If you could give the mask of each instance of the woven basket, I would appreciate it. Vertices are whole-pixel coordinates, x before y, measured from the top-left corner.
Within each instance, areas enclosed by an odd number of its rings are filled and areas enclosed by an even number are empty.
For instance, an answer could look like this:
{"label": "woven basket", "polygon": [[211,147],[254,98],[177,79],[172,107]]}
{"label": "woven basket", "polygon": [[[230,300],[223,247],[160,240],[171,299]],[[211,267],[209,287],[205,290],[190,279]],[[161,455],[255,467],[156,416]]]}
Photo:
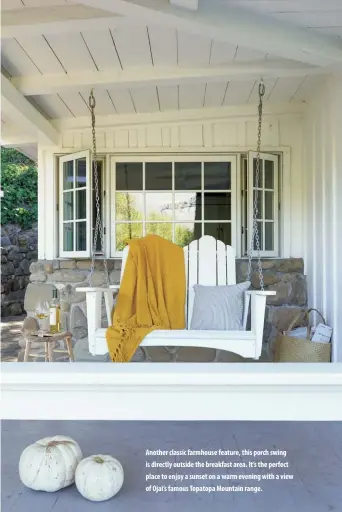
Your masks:
{"label": "woven basket", "polygon": [[275,345],[275,353],[274,362],[331,362],[331,343],[310,342],[310,327],[307,328],[307,339],[289,336],[288,334],[297,323],[302,316],[308,320],[311,312],[316,311],[322,319],[325,325],[326,322],[322,315],[315,309],[311,309],[307,310],[302,310],[294,319],[284,334],[278,333]]}

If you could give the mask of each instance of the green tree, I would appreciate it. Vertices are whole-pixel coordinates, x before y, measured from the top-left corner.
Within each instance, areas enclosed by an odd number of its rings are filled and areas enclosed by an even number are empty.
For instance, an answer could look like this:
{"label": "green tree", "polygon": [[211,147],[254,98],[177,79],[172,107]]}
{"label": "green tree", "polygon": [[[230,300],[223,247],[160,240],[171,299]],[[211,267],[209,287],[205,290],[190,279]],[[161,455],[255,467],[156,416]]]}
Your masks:
{"label": "green tree", "polygon": [[[143,236],[142,223],[143,217],[141,213],[136,209],[134,197],[128,193],[118,192],[116,195],[116,218],[118,222],[116,225],[116,244],[117,250],[123,250],[128,239],[139,238]],[[146,219],[146,234],[156,234],[168,240],[172,241],[172,215],[161,214],[157,212],[151,211]],[[179,245],[183,247],[189,244],[193,239],[193,233],[190,229],[183,226],[177,226],[175,234],[175,242]],[[126,221],[131,220],[131,223],[120,223],[120,221]]]}
{"label": "green tree", "polygon": [[194,232],[187,228],[183,226],[176,226],[175,235],[175,242],[182,247],[184,247],[190,244],[194,239]]}
{"label": "green tree", "polygon": [[[117,192],[115,197],[116,201],[116,220],[119,221],[116,225],[116,247],[119,252],[124,249],[127,240],[135,238],[139,238],[143,236],[142,223],[137,221],[142,221],[142,214],[136,209],[134,197],[128,193],[121,192]],[[120,221],[133,221],[130,223],[120,223]]]}
{"label": "green tree", "polygon": [[23,228],[30,228],[37,221],[38,215],[37,192],[37,186],[38,176],[36,163],[16,150],[11,148],[5,148],[1,147],[1,188],[4,192],[4,196],[1,200],[1,224],[12,223],[18,224]]}

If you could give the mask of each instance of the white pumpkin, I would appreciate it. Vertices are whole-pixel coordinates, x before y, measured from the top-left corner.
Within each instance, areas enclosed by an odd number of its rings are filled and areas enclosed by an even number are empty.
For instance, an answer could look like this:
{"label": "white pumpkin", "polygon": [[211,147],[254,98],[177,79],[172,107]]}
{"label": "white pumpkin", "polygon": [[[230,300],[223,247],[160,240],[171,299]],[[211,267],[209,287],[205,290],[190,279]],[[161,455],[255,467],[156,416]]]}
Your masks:
{"label": "white pumpkin", "polygon": [[74,483],[76,467],[82,458],[82,453],[79,445],[72,438],[65,436],[58,435],[56,436],[43,438],[25,448],[21,455],[19,462],[19,473],[20,479],[24,485],[31,489],[49,492],[55,492]]}
{"label": "white pumpkin", "polygon": [[99,454],[88,457],[82,460],[77,467],[75,477],[76,487],[82,496],[91,501],[104,501],[109,499],[116,495],[120,490],[123,484],[124,478],[124,473],[123,468],[120,462],[112,456]]}

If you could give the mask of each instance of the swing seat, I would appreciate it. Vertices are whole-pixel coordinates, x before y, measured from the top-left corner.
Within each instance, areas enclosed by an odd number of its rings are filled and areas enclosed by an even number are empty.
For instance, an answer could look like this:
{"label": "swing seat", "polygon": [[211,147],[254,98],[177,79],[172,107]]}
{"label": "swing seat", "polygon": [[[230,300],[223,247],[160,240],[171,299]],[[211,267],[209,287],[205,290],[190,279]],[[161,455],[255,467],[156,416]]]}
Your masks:
{"label": "swing seat", "polygon": [[[249,291],[245,292],[243,319],[243,330],[234,331],[190,330],[194,299],[193,285],[200,284],[205,286],[228,285],[236,285],[235,251],[231,246],[227,246],[222,242],[210,236],[205,236],[190,243],[190,245],[184,248],[187,289],[186,298],[186,322],[187,328],[183,330],[154,330],[144,338],[140,346],[144,347],[153,346],[178,346],[211,348],[233,352],[247,358],[259,359],[262,351],[262,346],[266,301],[266,297],[277,293],[272,291]],[[113,291],[119,289],[121,285],[113,285],[108,288],[92,287],[76,289],[80,292],[86,292],[89,352],[93,355],[102,355],[108,353],[106,338],[106,329],[101,327],[101,310],[102,298],[104,294],[108,322],[110,326],[114,304]],[[123,252],[121,275],[122,278],[129,249],[128,245]],[[251,308],[251,330],[246,330],[249,308]]]}

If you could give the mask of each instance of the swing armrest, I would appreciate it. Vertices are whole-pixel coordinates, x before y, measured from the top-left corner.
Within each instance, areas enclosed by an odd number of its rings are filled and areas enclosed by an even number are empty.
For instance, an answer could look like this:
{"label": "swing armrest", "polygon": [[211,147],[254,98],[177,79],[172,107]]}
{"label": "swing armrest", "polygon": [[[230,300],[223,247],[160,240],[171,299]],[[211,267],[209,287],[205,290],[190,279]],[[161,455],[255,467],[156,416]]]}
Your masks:
{"label": "swing armrest", "polygon": [[108,288],[104,287],[78,287],[80,288],[76,288],[76,292],[82,293],[83,292],[87,293],[88,292],[104,292],[108,291]]}
{"label": "swing armrest", "polygon": [[276,291],[270,291],[254,290],[250,290],[245,292],[246,294],[251,296],[255,295],[268,296],[272,296],[276,295]]}
{"label": "swing armrest", "polygon": [[119,290],[120,286],[121,285],[110,285],[109,288],[105,287],[84,287],[76,288],[76,291],[79,292],[98,292],[103,293],[101,292],[106,292],[109,290],[114,290],[112,291]]}

